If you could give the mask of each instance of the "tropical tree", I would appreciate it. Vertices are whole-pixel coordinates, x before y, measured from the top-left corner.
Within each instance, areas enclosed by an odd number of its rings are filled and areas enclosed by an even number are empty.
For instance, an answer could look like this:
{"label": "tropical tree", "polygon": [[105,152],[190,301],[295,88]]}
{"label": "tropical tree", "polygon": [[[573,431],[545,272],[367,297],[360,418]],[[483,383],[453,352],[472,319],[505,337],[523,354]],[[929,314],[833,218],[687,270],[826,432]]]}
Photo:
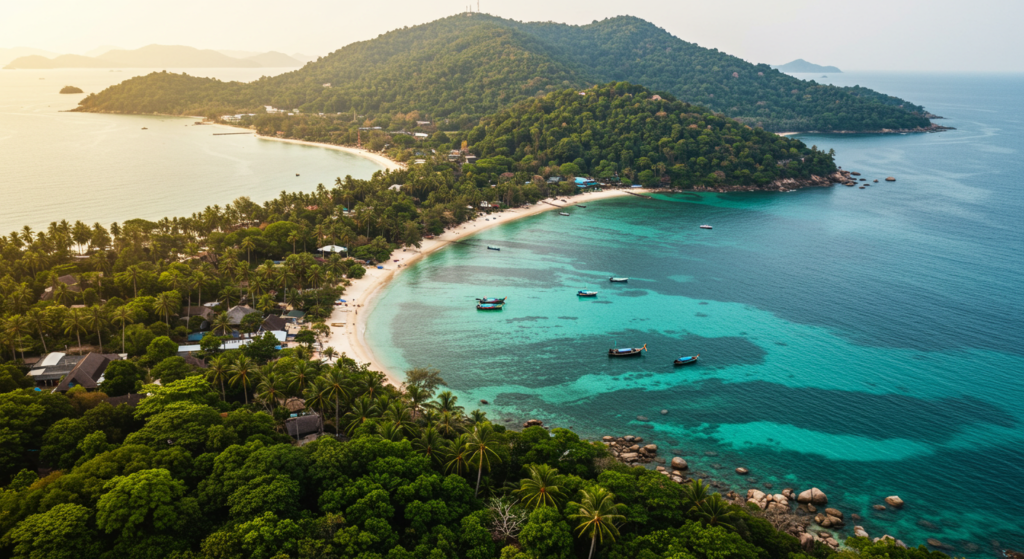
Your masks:
{"label": "tropical tree", "polygon": [[683,485],[682,490],[682,495],[684,502],[684,509],[691,510],[697,507],[707,499],[710,493],[710,486],[698,478],[693,480],[689,483]]}
{"label": "tropical tree", "polygon": [[309,361],[298,361],[291,370],[288,376],[289,381],[288,388],[291,394],[303,394],[306,388],[311,382],[318,372],[317,366],[313,363]]}
{"label": "tropical tree", "polygon": [[256,396],[258,400],[262,401],[267,408],[267,410],[272,412],[273,408],[285,397],[287,388],[287,381],[283,373],[276,368],[276,362],[270,362],[260,367],[259,382],[256,387]]}
{"label": "tropical tree", "polygon": [[169,325],[169,315],[177,313],[180,309],[180,301],[177,292],[171,291],[161,293],[154,298],[154,309],[165,316],[165,323]]}
{"label": "tropical tree", "polygon": [[211,331],[215,333],[220,332],[221,335],[227,335],[231,328],[230,319],[225,311],[215,316],[211,324]]}
{"label": "tropical tree", "polygon": [[500,458],[494,450],[500,442],[500,438],[489,424],[483,424],[476,427],[469,436],[465,448],[471,452],[471,463],[475,463],[478,468],[478,473],[474,497],[478,497],[482,473],[485,467],[490,470],[492,460],[500,462]]}
{"label": "tropical tree", "polygon": [[51,321],[50,315],[46,310],[38,308],[33,308],[28,310],[25,316],[30,327],[35,329],[38,334],[44,350],[44,353],[48,353],[44,331],[49,330]]}
{"label": "tropical tree", "polygon": [[444,452],[446,441],[433,427],[429,426],[423,429],[419,437],[412,441],[413,446],[416,451],[426,456],[439,464],[443,462]]}
{"label": "tropical tree", "polygon": [[244,355],[238,355],[231,367],[231,376],[230,383],[234,386],[241,383],[246,406],[248,403],[248,388],[252,381],[258,370],[256,362]]}
{"label": "tropical tree", "polygon": [[340,400],[350,398],[350,388],[346,375],[339,369],[332,366],[323,377],[328,390],[328,396],[334,401],[335,409],[335,418],[334,422],[336,431],[336,436],[340,434]]}
{"label": "tropical tree", "polygon": [[232,373],[232,362],[230,358],[226,356],[219,356],[210,360],[206,371],[206,375],[209,381],[215,383],[219,383],[222,394],[222,400],[226,401],[226,394],[224,384],[226,380],[230,380]]}
{"label": "tropical tree", "polygon": [[242,240],[240,244],[240,248],[246,250],[247,254],[247,260],[251,265],[251,250],[255,249],[256,245],[252,238],[248,236]]}
{"label": "tropical tree", "polygon": [[65,334],[70,335],[73,333],[77,337],[79,351],[81,351],[82,344],[80,336],[82,332],[87,331],[86,317],[82,310],[77,308],[71,308],[68,312],[64,320],[63,325]]}
{"label": "tropical tree", "polygon": [[529,466],[528,470],[531,477],[521,480],[520,487],[517,491],[523,504],[530,507],[535,508],[542,506],[548,506],[557,508],[564,497],[560,486],[561,478],[558,474],[558,470],[545,464]]}
{"label": "tropical tree", "polygon": [[736,527],[732,524],[737,520],[736,514],[727,502],[723,499],[719,493],[713,493],[710,497],[705,499],[696,506],[694,510],[703,523],[710,526],[720,526],[734,532]]}
{"label": "tropical tree", "polygon": [[456,414],[445,411],[440,413],[439,417],[437,418],[436,425],[437,430],[445,437],[453,437],[462,430],[460,417]]}
{"label": "tropical tree", "polygon": [[31,330],[31,325],[28,319],[21,315],[15,315],[6,320],[5,329],[8,335],[12,345],[12,355],[14,348],[14,342],[18,341],[18,349],[20,349],[22,361],[24,361],[24,350],[22,340],[26,333]]}
{"label": "tropical tree", "polygon": [[[379,412],[377,406],[369,396],[365,395],[353,401],[343,419],[348,426],[346,430],[350,434],[360,427],[364,423],[368,420],[377,417]],[[317,383],[322,384],[326,390],[328,388],[327,380],[322,377],[317,379]]]}
{"label": "tropical tree", "polygon": [[445,472],[449,474],[463,475],[469,469],[469,460],[471,452],[467,447],[468,439],[467,435],[463,434],[457,437],[450,442],[446,450],[447,458],[445,465]]}
{"label": "tropical tree", "polygon": [[594,489],[580,491],[583,497],[579,503],[573,502],[569,503],[569,509],[577,511],[570,515],[570,519],[580,521],[576,530],[579,536],[590,536],[591,544],[588,559],[592,559],[597,541],[603,541],[606,537],[613,541],[619,534],[617,525],[624,521],[625,517],[619,513],[620,505],[614,504],[614,495],[597,485]]}
{"label": "tropical tree", "polygon": [[324,378],[316,378],[313,382],[303,393],[305,403],[307,410],[315,410],[319,415],[321,419],[319,423],[320,427],[320,435],[322,436],[324,432],[324,424],[322,420],[324,410],[330,406],[330,398],[328,398],[328,388]]}
{"label": "tropical tree", "polygon": [[396,442],[403,440],[405,438],[404,431],[401,425],[385,420],[377,425],[377,435],[380,439]]}
{"label": "tropical tree", "polygon": [[94,305],[85,311],[85,319],[90,328],[95,329],[98,337],[98,344],[102,351],[102,329],[109,324],[109,321],[106,310],[98,305]]}
{"label": "tropical tree", "polygon": [[111,316],[112,320],[121,324],[122,328],[122,353],[125,353],[125,327],[127,323],[132,323],[134,320],[134,312],[127,305],[123,305],[112,310]]}
{"label": "tropical tree", "polygon": [[125,271],[126,276],[132,281],[133,291],[133,298],[137,298],[137,285],[138,279],[142,273],[142,269],[137,265],[130,265]]}

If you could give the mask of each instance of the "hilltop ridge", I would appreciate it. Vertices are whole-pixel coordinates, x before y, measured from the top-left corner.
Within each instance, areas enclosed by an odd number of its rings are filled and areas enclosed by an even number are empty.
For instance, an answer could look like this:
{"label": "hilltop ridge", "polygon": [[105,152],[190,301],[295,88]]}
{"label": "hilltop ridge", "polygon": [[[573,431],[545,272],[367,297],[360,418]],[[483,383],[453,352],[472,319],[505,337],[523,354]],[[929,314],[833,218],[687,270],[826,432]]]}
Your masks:
{"label": "hilltop ridge", "polygon": [[699,104],[752,126],[773,130],[863,131],[930,127],[922,106],[865,88],[844,88],[796,79],[764,64],[752,64],[733,56],[684,41],[640,18],[622,16],[580,26],[552,23],[524,23],[475,13],[472,17],[454,16],[417,26],[395,30],[370,40],[350,44],[293,72],[248,83],[199,82],[197,78],[154,75],[135,78],[82,100],[81,111],[154,112],[177,114],[252,112],[269,105],[320,113],[353,113],[353,118],[416,111],[440,118],[459,128],[475,126],[480,118],[523,100],[567,87],[582,88],[615,81],[626,81],[671,94],[684,101]]}
{"label": "hilltop ridge", "polygon": [[273,51],[243,58],[232,57],[217,51],[177,45],[159,45],[155,44],[132,50],[118,49],[108,50],[97,56],[87,56],[68,54],[61,55],[50,58],[37,54],[19,57],[9,62],[4,68],[9,69],[103,68],[246,68],[271,67],[300,67],[303,63],[285,54]]}

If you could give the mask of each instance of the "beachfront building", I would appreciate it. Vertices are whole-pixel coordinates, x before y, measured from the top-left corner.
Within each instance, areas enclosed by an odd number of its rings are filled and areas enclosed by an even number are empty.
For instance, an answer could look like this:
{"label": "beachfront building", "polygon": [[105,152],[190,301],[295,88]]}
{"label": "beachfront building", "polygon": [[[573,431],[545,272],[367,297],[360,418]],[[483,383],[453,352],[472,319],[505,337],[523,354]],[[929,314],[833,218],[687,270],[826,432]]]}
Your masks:
{"label": "beachfront building", "polygon": [[582,177],[575,177],[575,187],[584,189],[591,188],[595,188],[599,187],[599,183],[591,179],[586,178]]}

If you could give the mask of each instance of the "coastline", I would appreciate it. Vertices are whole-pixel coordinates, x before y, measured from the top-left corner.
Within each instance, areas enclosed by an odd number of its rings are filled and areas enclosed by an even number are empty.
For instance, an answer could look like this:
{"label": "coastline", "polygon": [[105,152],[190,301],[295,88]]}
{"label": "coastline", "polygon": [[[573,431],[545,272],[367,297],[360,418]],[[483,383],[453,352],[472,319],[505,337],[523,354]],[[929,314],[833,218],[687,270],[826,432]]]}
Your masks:
{"label": "coastline", "polygon": [[[261,135],[254,131],[252,131],[256,138],[263,140],[269,140],[329,149],[346,152],[361,157],[371,160],[388,170],[402,170],[408,167],[404,164],[393,160],[380,154],[365,149],[326,143],[286,138],[280,138]],[[239,128],[228,126],[234,129]]]}
{"label": "coastline", "polygon": [[365,338],[366,324],[380,293],[397,275],[425,256],[490,228],[555,209],[598,200],[629,195],[628,191],[615,189],[563,197],[570,202],[562,205],[556,198],[549,198],[538,202],[527,208],[516,208],[489,215],[490,221],[483,221],[478,217],[447,231],[433,239],[424,239],[419,249],[412,247],[400,249],[391,255],[391,259],[383,265],[383,269],[368,268],[363,278],[353,280],[342,296],[347,302],[344,306],[335,306],[327,322],[332,332],[324,345],[335,349],[360,363],[369,363],[371,369],[384,373],[388,383],[398,386],[402,385],[401,371],[391,371],[376,358]]}

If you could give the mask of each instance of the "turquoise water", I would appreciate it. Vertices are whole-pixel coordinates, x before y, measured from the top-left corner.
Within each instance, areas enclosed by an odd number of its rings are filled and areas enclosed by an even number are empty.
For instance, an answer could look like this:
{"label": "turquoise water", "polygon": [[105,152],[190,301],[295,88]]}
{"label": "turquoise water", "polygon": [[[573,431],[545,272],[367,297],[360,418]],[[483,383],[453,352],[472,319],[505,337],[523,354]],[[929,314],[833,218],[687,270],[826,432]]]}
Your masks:
{"label": "turquoise water", "polygon": [[[69,113],[84,95],[59,95],[62,86],[75,84],[88,95],[148,70],[113,71],[97,69],[78,70],[0,70],[0,194],[5,202],[0,209],[0,235],[28,225],[37,230],[58,219],[106,224],[132,218],[159,219],[163,217],[185,216],[216,204],[223,206],[242,195],[260,204],[284,191],[313,191],[319,182],[330,186],[336,177],[368,178],[382,167],[364,158],[332,150],[259,139],[251,135],[213,136],[237,129],[209,126],[193,126],[194,118]],[[256,69],[211,69],[183,70],[191,75],[245,81],[282,70],[262,68]]]}
{"label": "turquoise water", "polygon": [[[955,548],[955,555],[993,555],[999,547],[1024,547],[1023,524],[1014,489],[1024,473],[1024,294],[1024,195],[1019,177],[1024,176],[1024,76],[843,74],[842,79],[919,101],[959,130],[940,134],[901,136],[804,136],[804,142],[837,150],[839,164],[872,180],[865,189],[836,187],[781,194],[685,194],[609,200],[570,210],[571,218],[550,212],[492,229],[436,253],[402,274],[380,297],[366,330],[376,355],[395,371],[414,366],[436,366],[466,405],[486,398],[490,417],[511,423],[532,417],[591,436],[637,434],[668,448],[680,449],[691,465],[743,493],[748,487],[820,487],[845,514],[858,513],[871,536],[889,533],[915,545],[931,536]],[[498,314],[475,311],[474,297],[509,296],[508,306]],[[608,360],[607,348],[648,344],[649,351],[641,358]],[[902,511],[875,512],[870,506],[895,493],[908,502]],[[677,370],[673,358],[700,352],[700,363]],[[576,299],[577,289],[598,289],[598,299]],[[747,479],[732,473],[738,465],[752,469]],[[609,284],[612,275],[631,277],[628,284]]]}

